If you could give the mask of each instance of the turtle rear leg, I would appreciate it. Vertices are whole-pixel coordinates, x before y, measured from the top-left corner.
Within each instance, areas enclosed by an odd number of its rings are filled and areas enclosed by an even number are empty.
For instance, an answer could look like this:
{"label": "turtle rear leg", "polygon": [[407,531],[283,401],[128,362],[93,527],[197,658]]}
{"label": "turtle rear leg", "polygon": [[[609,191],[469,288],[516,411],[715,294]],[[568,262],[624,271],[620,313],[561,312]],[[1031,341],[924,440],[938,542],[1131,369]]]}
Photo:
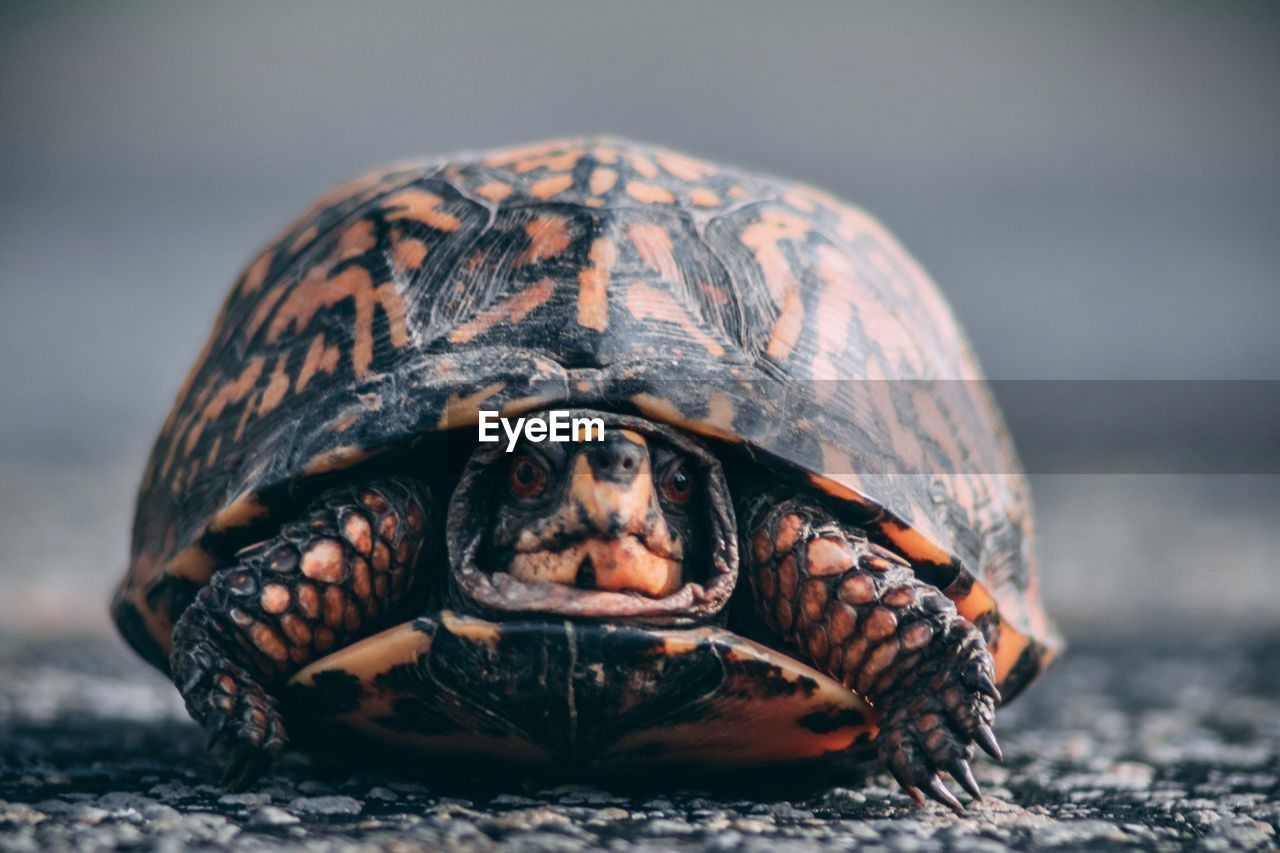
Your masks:
{"label": "turtle rear leg", "polygon": [[427,489],[412,481],[392,477],[359,485],[337,487],[321,494],[296,521],[284,525],[274,537],[238,552],[235,563],[215,573],[174,627],[170,670],[192,716],[207,730],[211,748],[223,747],[231,754],[223,783],[239,789],[256,779],[288,739],[276,703],[276,693],[290,675],[313,660],[381,628],[420,598],[423,586],[414,567],[431,526],[432,504]]}
{"label": "turtle rear leg", "polygon": [[919,580],[903,558],[869,541],[861,528],[843,523],[808,497],[765,497],[751,501],[739,517],[744,520],[742,552],[760,615],[777,634],[819,668],[846,684],[882,711],[876,745],[881,760],[909,794],[919,802],[921,790],[961,814],[964,808],[938,777],[940,769],[949,772],[975,799],[981,796],[969,766],[974,742],[999,760],[1000,752],[991,729],[999,693],[995,685],[994,664],[980,631],[957,613],[954,604],[935,587]]}

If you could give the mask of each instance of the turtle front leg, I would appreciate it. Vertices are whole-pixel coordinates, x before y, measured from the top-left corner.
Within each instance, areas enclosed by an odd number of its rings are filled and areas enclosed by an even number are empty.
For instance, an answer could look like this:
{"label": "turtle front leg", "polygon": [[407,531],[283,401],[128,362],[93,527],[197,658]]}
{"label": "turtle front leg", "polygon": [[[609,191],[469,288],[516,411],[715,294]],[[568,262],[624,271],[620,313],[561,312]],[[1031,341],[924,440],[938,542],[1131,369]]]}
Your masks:
{"label": "turtle front leg", "polygon": [[957,613],[954,604],[936,588],[919,580],[904,559],[868,540],[863,530],[841,522],[810,498],[765,498],[754,500],[739,516],[744,520],[742,551],[759,613],[774,631],[815,665],[859,693],[882,711],[876,748],[883,763],[912,797],[920,802],[920,789],[960,814],[963,806],[937,776],[939,770],[947,770],[975,799],[981,796],[968,763],[974,742],[998,760],[1002,757],[991,729],[999,694],[995,684],[993,661],[980,631]]}
{"label": "turtle front leg", "polygon": [[290,675],[314,659],[384,627],[404,605],[415,603],[423,586],[413,570],[430,526],[432,504],[427,489],[411,481],[397,478],[331,489],[318,497],[298,520],[285,524],[274,537],[238,552],[236,564],[217,571],[174,627],[170,670],[192,716],[208,731],[210,748],[225,747],[231,754],[222,783],[238,790],[257,778],[288,739],[276,703],[276,693]]}

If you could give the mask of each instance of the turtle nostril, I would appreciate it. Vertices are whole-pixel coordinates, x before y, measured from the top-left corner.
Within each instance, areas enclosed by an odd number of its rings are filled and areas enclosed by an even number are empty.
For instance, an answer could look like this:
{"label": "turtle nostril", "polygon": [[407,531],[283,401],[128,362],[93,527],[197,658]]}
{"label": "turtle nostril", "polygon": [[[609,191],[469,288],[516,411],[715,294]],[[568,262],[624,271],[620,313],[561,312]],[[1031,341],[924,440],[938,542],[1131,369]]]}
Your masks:
{"label": "turtle nostril", "polygon": [[596,573],[590,557],[586,557],[580,565],[576,576],[574,585],[579,588],[586,589],[595,589],[597,585]]}
{"label": "turtle nostril", "polygon": [[621,483],[633,482],[647,456],[647,448],[635,443],[620,435],[612,434],[606,436],[604,443],[587,451],[587,457],[596,478]]}

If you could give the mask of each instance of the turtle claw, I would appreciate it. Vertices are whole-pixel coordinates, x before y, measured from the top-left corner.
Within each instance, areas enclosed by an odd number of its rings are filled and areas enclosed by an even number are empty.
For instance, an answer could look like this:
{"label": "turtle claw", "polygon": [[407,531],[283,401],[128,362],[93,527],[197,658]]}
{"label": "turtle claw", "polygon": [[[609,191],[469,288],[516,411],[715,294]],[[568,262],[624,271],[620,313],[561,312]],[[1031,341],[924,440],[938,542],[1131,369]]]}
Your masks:
{"label": "turtle claw", "polygon": [[997,762],[1003,762],[1003,755],[1000,747],[990,726],[986,724],[981,724],[973,731],[973,741]]}
{"label": "turtle claw", "polygon": [[221,785],[232,791],[238,792],[247,788],[260,777],[272,760],[272,754],[260,748],[243,743],[233,749],[229,760],[221,778]]}
{"label": "turtle claw", "polygon": [[982,800],[982,793],[967,761],[963,759],[957,759],[947,768],[949,772],[969,795],[975,800]]}
{"label": "turtle claw", "polygon": [[924,784],[923,789],[931,798],[951,809],[956,815],[962,816],[966,813],[963,806],[944,784],[938,775],[934,774]]}
{"label": "turtle claw", "polygon": [[989,697],[997,703],[1002,703],[1002,697],[994,682],[987,673],[981,673],[972,679],[972,684],[975,689]]}

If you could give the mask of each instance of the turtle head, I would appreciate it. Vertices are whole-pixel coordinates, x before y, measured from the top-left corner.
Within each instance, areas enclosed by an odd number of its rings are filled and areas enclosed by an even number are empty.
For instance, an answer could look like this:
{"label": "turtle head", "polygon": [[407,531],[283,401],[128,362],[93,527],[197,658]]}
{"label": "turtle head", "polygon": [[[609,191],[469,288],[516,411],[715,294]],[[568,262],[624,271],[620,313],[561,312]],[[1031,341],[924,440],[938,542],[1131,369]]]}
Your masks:
{"label": "turtle head", "polygon": [[586,589],[628,591],[653,597],[669,595],[681,586],[685,557],[696,553],[697,526],[692,520],[702,493],[701,473],[687,454],[659,439],[651,439],[634,430],[614,428],[595,440],[560,444],[524,442],[511,453],[494,518],[491,542],[505,572],[523,581],[567,584]]}
{"label": "turtle head", "polygon": [[551,430],[528,430],[508,447],[479,449],[470,461],[450,506],[450,538],[454,584],[489,609],[533,611],[604,618],[655,614],[693,618],[713,599],[727,598],[736,574],[736,533],[723,474],[716,458],[699,442],[666,427],[626,416],[591,412],[601,429],[572,430],[565,441],[550,441]]}

